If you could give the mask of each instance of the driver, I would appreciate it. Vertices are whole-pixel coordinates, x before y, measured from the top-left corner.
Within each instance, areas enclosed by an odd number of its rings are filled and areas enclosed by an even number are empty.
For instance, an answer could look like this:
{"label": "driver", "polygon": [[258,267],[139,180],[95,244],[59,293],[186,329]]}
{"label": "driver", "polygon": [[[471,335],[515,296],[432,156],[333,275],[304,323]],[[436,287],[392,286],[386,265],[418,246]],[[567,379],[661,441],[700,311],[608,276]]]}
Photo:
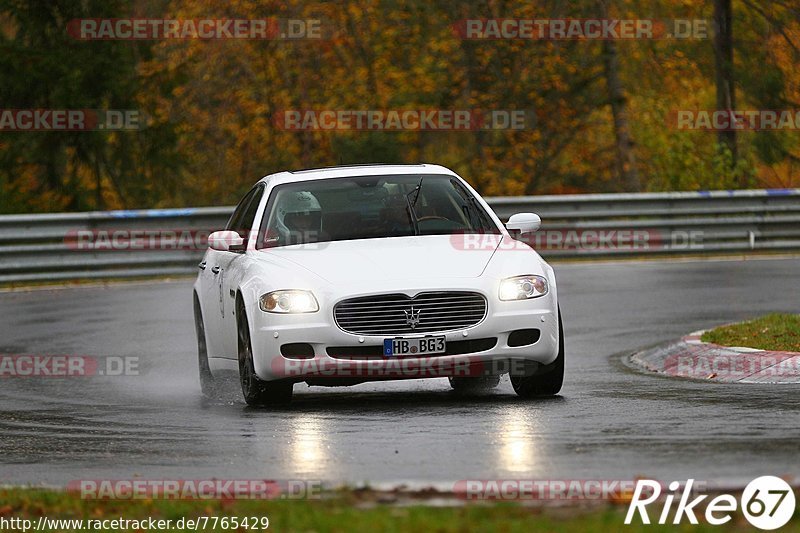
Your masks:
{"label": "driver", "polygon": [[286,244],[298,244],[318,241],[321,229],[321,208],[319,202],[312,193],[305,191],[289,192],[283,196],[277,211],[277,217],[276,224],[282,240]]}

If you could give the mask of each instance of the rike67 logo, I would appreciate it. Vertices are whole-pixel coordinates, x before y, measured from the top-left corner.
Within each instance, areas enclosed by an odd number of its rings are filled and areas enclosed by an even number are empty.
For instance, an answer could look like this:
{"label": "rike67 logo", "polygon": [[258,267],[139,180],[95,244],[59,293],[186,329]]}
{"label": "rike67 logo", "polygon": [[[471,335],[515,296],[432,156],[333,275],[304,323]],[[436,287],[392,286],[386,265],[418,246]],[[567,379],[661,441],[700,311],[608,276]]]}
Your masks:
{"label": "rike67 logo", "polygon": [[[794,516],[796,502],[794,493],[790,485],[782,479],[772,476],[762,476],[751,481],[745,488],[739,501],[731,494],[721,494],[705,503],[704,514],[705,521],[712,525],[721,525],[729,522],[739,507],[747,520],[752,526],[762,530],[774,530],[786,524]],[[700,495],[692,500],[694,480],[689,478],[682,489],[678,481],[670,483],[657,519],[658,524],[680,524],[685,520],[692,524],[698,524],[696,512],[708,495]],[[638,480],[624,522],[630,525],[637,514],[644,525],[652,523],[647,506],[661,501],[662,485],[654,480]],[[678,503],[673,508],[676,498]]]}

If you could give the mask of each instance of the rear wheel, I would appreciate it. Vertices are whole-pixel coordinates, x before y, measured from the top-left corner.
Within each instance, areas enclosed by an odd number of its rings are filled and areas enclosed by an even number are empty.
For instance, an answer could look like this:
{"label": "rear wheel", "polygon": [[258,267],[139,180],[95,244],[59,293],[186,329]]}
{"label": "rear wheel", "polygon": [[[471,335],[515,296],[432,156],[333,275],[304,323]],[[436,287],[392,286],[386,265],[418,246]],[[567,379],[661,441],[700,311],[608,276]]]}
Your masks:
{"label": "rear wheel", "polygon": [[216,398],[219,392],[217,383],[210,369],[208,358],[207,346],[202,312],[196,296],[194,298],[194,313],[198,350],[198,358],[199,376],[202,394],[208,398]]}
{"label": "rear wheel", "polygon": [[499,384],[500,376],[473,377],[449,377],[449,381],[452,388],[457,392],[462,392],[466,393],[471,392],[477,392],[487,390],[494,388]]}
{"label": "rear wheel", "polygon": [[240,382],[244,398],[247,404],[253,406],[266,406],[287,404],[291,401],[294,383],[281,381],[268,382],[260,379],[256,373],[254,367],[252,347],[248,322],[244,307],[241,303],[237,306],[238,326],[238,354]]}
{"label": "rear wheel", "polygon": [[512,385],[515,391],[520,397],[529,398],[555,395],[561,390],[563,383],[565,354],[564,343],[563,325],[559,308],[558,313],[559,343],[559,349],[557,357],[555,361],[547,365],[543,365],[537,368],[533,375],[527,376],[510,376]]}

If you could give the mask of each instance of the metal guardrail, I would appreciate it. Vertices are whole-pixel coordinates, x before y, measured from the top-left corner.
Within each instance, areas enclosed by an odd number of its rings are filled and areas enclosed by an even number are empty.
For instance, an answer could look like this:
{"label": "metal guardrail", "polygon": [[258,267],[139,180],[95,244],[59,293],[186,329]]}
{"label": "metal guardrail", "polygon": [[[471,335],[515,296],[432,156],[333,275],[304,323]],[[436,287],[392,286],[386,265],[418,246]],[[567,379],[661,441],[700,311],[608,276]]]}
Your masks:
{"label": "metal guardrail", "polygon": [[[601,257],[635,255],[737,253],[759,251],[800,251],[800,189],[757,190],[661,193],[569,195],[487,198],[494,210],[504,220],[515,212],[536,212],[543,220],[542,227],[530,241],[544,257]],[[0,216],[0,283],[48,280],[115,278],[192,274],[203,252],[204,238],[209,232],[223,227],[232,211],[231,207],[198,208]],[[186,250],[188,242],[162,242],[162,249],[106,249],[98,247],[86,249],[75,241],[80,232],[123,232],[130,235],[133,230],[155,233],[174,229],[178,235],[191,235],[196,239]]]}

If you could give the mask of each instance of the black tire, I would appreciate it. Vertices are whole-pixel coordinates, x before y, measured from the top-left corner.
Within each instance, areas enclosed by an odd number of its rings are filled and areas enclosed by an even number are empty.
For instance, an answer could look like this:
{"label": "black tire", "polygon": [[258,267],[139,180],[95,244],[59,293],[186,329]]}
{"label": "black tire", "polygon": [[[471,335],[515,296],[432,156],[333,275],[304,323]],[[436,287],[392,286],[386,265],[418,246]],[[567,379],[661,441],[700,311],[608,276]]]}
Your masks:
{"label": "black tire", "polygon": [[219,393],[219,386],[210,369],[208,358],[207,345],[201,308],[196,296],[194,298],[194,311],[195,325],[198,348],[198,360],[199,376],[202,394],[207,398],[213,399],[217,397]]}
{"label": "black tire", "polygon": [[492,389],[498,386],[500,381],[500,375],[494,376],[470,377],[449,377],[449,382],[454,391],[461,393],[466,393],[483,391]]}
{"label": "black tire", "polygon": [[557,357],[555,361],[547,365],[540,366],[533,375],[525,376],[512,376],[510,377],[513,388],[518,395],[523,398],[528,398],[552,396],[556,395],[561,389],[563,384],[564,372],[565,351],[564,342],[563,325],[559,307],[558,314],[559,342],[559,349]]}
{"label": "black tire", "polygon": [[287,404],[291,402],[293,387],[293,382],[283,381],[266,382],[258,377],[254,368],[252,347],[248,322],[244,307],[240,301],[237,307],[238,353],[240,381],[244,398],[248,405],[262,407]]}

